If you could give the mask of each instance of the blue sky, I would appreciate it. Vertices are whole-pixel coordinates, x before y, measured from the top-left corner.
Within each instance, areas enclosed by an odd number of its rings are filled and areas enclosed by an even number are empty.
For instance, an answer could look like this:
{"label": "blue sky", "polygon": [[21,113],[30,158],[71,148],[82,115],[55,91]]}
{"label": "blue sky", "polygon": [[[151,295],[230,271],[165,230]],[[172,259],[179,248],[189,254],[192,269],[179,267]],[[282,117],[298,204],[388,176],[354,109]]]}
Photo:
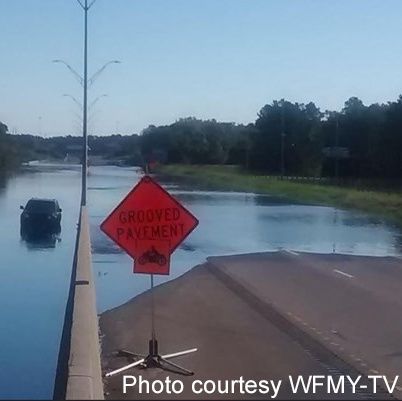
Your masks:
{"label": "blue sky", "polygon": [[[109,60],[118,59],[123,64],[110,66],[91,87],[90,100],[105,93],[109,96],[102,98],[92,110],[90,118],[90,134],[137,133],[150,124],[168,124],[181,117],[191,116],[243,123],[253,122],[262,106],[280,98],[301,102],[313,101],[322,109],[340,109],[347,98],[358,95],[366,104],[394,100],[402,91],[402,2],[398,0],[185,0],[98,0],[90,12],[90,72],[94,72]],[[0,120],[18,132],[52,135],[80,134],[80,110],[71,100],[61,95],[68,93],[81,100],[81,88],[63,65],[50,63],[54,59],[63,59],[82,72],[82,47],[83,13],[75,0],[0,0]]]}

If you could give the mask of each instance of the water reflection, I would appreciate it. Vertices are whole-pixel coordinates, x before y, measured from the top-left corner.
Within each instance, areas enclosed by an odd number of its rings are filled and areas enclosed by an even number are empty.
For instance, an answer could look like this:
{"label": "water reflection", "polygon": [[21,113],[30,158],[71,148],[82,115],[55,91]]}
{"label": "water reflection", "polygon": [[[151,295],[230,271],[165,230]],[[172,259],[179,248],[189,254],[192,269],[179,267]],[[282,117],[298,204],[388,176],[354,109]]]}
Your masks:
{"label": "water reflection", "polygon": [[255,205],[260,206],[281,206],[279,205],[286,206],[307,205],[311,206],[307,203],[303,203],[296,201],[292,201],[285,197],[280,196],[276,196],[257,194],[249,194],[252,198],[253,201]]}
{"label": "water reflection", "polygon": [[0,171],[0,194],[2,194],[6,189],[8,179],[9,175],[9,174],[3,171]]}
{"label": "water reflection", "polygon": [[[282,204],[286,203],[289,204],[289,202],[277,197],[273,197],[266,195],[257,196],[251,193],[231,192],[209,191],[199,191],[183,189],[179,189],[178,186],[163,186],[174,196],[178,197],[182,201],[188,203],[200,202],[216,205],[222,205],[220,204],[228,205],[232,204],[236,205],[243,204],[256,204],[256,198],[261,198],[261,204],[267,205],[268,204]],[[173,187],[173,189],[169,189],[169,187]]]}
{"label": "water reflection", "polygon": [[354,226],[363,224],[370,225],[374,225],[372,226],[378,225],[382,223],[382,221],[380,218],[373,216],[363,216],[359,215],[355,216],[353,215],[349,215],[347,216],[343,216],[342,219],[342,224],[346,226]]}
{"label": "water reflection", "polygon": [[394,246],[397,251],[401,256],[402,254],[402,234],[398,233],[394,238]]}
{"label": "water reflection", "polygon": [[39,231],[25,226],[21,226],[20,233],[21,238],[21,242],[25,245],[28,250],[39,250],[56,248],[56,244],[61,242],[61,226],[59,225],[55,230],[51,231]]}

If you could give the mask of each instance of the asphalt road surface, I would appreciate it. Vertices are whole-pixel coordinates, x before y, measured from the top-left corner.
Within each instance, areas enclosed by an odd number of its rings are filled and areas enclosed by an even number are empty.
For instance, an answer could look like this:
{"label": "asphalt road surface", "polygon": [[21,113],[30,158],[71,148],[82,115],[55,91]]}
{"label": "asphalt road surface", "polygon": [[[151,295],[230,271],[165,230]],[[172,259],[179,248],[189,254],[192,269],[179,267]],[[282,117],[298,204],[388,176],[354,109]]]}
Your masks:
{"label": "asphalt road surface", "polygon": [[[231,394],[194,394],[191,387],[195,380],[235,380],[242,377],[246,380],[283,380],[276,399],[380,399],[389,398],[384,382],[379,379],[380,386],[374,395],[371,380],[366,379],[368,375],[385,375],[390,385],[395,376],[402,372],[402,324],[400,319],[402,306],[402,261],[396,258],[381,258],[335,255],[322,255],[284,251],[280,252],[209,258],[205,265],[198,266],[179,278],[154,289],[156,331],[161,354],[197,347],[197,352],[173,360],[195,372],[195,376],[183,376],[155,368],[144,370],[133,368],[121,374],[105,379],[106,397],[114,399],[269,399],[274,395],[272,387],[268,393],[241,394],[238,390]],[[135,298],[126,304],[102,314],[100,322],[102,334],[103,370],[109,372],[128,364],[131,360],[116,355],[116,349],[127,349],[146,354],[150,331],[150,315],[151,295],[147,292]],[[345,392],[328,392],[325,386],[317,388],[316,392],[292,391],[288,377],[297,378],[299,374],[306,379],[311,375],[320,375],[337,380],[342,377],[362,377],[354,393],[351,385],[345,385]],[[142,377],[150,381],[163,380],[168,376],[172,380],[182,380],[185,390],[179,394],[140,393],[138,386],[129,387],[123,395],[123,374]],[[402,378],[394,387],[393,398],[402,398]]]}

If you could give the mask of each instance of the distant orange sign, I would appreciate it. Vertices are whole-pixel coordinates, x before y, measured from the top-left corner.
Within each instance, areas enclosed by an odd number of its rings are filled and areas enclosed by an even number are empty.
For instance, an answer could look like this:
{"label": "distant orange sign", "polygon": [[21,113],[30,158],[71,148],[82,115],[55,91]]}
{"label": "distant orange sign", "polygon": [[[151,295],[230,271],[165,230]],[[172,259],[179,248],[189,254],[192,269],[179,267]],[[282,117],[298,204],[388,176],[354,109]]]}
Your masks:
{"label": "distant orange sign", "polygon": [[168,275],[170,268],[170,256],[179,245],[191,232],[198,224],[198,220],[174,198],[155,181],[148,176],[144,176],[139,182],[105,220],[101,225],[101,229],[106,234],[134,259],[134,273],[161,274]]}

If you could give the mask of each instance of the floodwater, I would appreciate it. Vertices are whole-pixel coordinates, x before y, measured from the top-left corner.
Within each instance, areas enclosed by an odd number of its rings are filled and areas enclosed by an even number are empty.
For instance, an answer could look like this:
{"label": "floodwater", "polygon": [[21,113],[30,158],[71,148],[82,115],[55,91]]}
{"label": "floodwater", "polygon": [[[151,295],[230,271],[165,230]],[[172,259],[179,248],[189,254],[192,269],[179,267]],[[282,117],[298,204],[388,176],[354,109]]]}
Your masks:
{"label": "floodwater", "polygon": [[[179,276],[194,266],[203,262],[209,256],[268,251],[282,249],[326,253],[338,253],[379,256],[398,256],[402,254],[402,234],[396,227],[386,224],[380,219],[362,213],[346,211],[328,207],[294,204],[276,197],[247,193],[204,191],[184,187],[172,182],[162,182],[166,189],[188,208],[201,221],[198,226],[172,256],[170,277],[155,276],[155,283],[158,284]],[[140,179],[141,175],[135,168],[100,167],[92,170],[89,182],[89,206],[94,267],[97,277],[97,298],[99,312],[116,307],[149,288],[150,282],[149,275],[132,274],[132,260],[107,238],[99,229],[99,224]]]}
{"label": "floodwater", "polygon": [[[80,197],[80,168],[64,168],[53,166],[24,172],[0,181],[0,242],[2,279],[0,283],[0,345],[0,398],[51,398],[70,278]],[[165,187],[194,214],[200,219],[200,225],[173,255],[170,277],[156,277],[156,284],[177,277],[209,256],[283,249],[373,255],[401,255],[402,244],[401,232],[380,220],[360,213],[337,210],[333,208],[291,204],[277,198],[252,194],[203,191],[183,187],[172,182],[164,182]],[[147,289],[149,285],[149,276],[132,274],[132,261],[99,230],[99,224],[138,181],[141,175],[135,168],[103,167],[91,167],[88,183],[88,203],[90,216],[94,269],[97,287],[97,299],[99,312],[118,306]],[[31,196],[57,198],[63,211],[61,235],[42,241],[27,242],[20,239],[19,205],[24,204]]]}
{"label": "floodwater", "polygon": [[[0,269],[1,275],[0,288],[0,398],[27,398],[48,399],[52,397],[56,365],[70,279],[79,202],[79,170],[57,170],[33,173],[27,172],[9,178],[0,189],[0,246],[1,258]],[[20,205],[25,205],[28,199],[34,197],[58,198],[62,211],[61,232],[58,238],[54,237],[27,242],[20,239]]]}

